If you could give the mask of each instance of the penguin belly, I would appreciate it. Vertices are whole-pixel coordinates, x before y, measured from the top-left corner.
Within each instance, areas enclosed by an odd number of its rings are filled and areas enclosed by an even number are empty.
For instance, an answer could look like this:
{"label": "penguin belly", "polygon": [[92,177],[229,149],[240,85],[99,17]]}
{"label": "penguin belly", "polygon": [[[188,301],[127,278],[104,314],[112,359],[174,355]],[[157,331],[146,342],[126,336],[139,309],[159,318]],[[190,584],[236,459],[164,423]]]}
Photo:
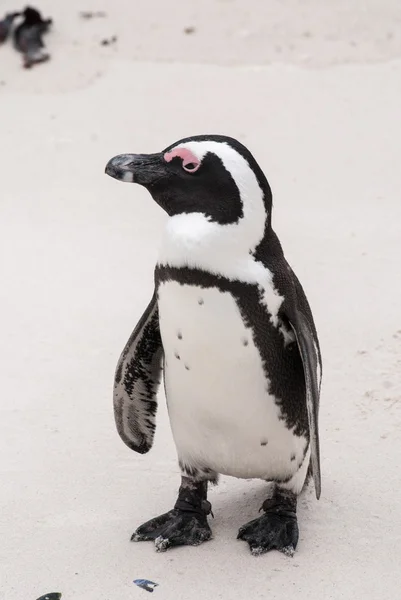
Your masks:
{"label": "penguin belly", "polygon": [[306,438],[296,436],[286,425],[275,397],[269,393],[270,383],[253,339],[252,328],[246,325],[232,295],[217,288],[182,284],[171,280],[159,284],[158,297],[160,328],[165,357],[164,381],[171,427],[180,462],[193,469],[208,469],[215,472],[240,478],[259,478],[268,480],[289,481],[299,469],[304,459],[308,444]]}

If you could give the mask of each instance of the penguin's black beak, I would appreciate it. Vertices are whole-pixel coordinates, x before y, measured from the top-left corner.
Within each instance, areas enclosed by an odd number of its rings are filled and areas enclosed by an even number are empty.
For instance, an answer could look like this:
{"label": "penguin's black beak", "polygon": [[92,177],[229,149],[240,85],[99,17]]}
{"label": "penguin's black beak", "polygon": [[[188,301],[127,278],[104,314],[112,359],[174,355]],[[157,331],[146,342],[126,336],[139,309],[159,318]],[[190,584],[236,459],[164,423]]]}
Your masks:
{"label": "penguin's black beak", "polygon": [[164,160],[161,153],[156,154],[123,154],[113,157],[107,164],[105,170],[106,174],[116,179],[124,182],[137,183],[146,187],[169,175],[168,166]]}

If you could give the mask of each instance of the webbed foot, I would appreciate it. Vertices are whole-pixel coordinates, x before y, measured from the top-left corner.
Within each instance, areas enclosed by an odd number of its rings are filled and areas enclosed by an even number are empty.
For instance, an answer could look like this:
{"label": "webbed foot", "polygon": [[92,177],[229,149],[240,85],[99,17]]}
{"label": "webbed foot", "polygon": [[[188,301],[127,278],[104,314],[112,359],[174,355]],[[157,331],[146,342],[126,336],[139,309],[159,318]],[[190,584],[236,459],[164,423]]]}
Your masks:
{"label": "webbed foot", "polygon": [[211,504],[206,500],[207,482],[194,482],[188,478],[183,477],[177,501],[174,508],[168,512],[146,522],[137,529],[132,536],[130,541],[154,541],[157,552],[166,551],[168,548],[181,545],[198,545],[212,537],[212,533],[206,517],[211,513]]}
{"label": "webbed foot", "polygon": [[240,528],[238,534],[237,538],[248,542],[252,554],[256,556],[263,554],[271,550],[277,550],[289,556],[293,556],[298,542],[299,534],[296,512],[296,506],[297,500],[295,495],[291,492],[284,490],[275,489],[272,496],[263,503],[261,510],[265,511],[264,515],[251,521]]}

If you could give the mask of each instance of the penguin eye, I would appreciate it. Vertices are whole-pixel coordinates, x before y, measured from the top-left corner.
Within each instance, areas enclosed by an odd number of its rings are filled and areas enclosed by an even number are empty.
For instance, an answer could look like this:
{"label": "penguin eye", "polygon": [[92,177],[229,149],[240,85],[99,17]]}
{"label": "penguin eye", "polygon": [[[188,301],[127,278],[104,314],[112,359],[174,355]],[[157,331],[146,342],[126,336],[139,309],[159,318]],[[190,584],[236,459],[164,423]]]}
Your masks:
{"label": "penguin eye", "polygon": [[183,147],[178,147],[164,154],[164,159],[167,163],[171,162],[175,158],[181,159],[182,163],[181,163],[183,170],[189,173],[194,173],[198,170],[201,165],[201,161],[192,151],[187,148]]}
{"label": "penguin eye", "polygon": [[190,162],[183,162],[182,166],[184,170],[190,173],[194,173],[195,172],[199,169],[200,165],[200,163]]}

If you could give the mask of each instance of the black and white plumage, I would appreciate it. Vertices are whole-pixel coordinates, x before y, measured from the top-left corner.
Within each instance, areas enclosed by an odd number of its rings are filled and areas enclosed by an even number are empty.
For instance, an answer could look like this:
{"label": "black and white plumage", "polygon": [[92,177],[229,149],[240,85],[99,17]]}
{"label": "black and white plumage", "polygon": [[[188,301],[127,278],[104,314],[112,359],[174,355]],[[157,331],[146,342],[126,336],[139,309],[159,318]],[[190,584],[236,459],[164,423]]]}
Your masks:
{"label": "black and white plumage", "polygon": [[155,294],[122,354],[117,369],[114,401],[117,427],[121,437],[130,448],[143,454],[151,448],[155,428],[156,396],[164,361],[164,382],[171,426],[183,477],[176,508],[144,525],[132,536],[134,540],[154,539],[159,550],[181,543],[199,543],[211,536],[206,516],[210,511],[204,486],[206,481],[216,481],[219,473],[242,478],[261,478],[273,483],[269,496],[263,505],[264,515],[241,528],[238,536],[248,542],[254,555],[275,548],[291,554],[297,543],[296,497],[302,489],[311,465],[317,498],[320,494],[318,415],[321,375],[321,359],[317,335],[311,311],[301,285],[285,259],[280,243],[271,226],[272,198],[270,187],[262,171],[249,151],[236,140],[224,136],[208,135],[183,139],[160,153],[149,155],[119,155],[107,163],[106,172],[114,178],[144,185],[169,216],[155,272]]}
{"label": "black and white plumage", "polygon": [[14,45],[17,50],[22,53],[24,62],[24,68],[30,68],[35,64],[45,62],[51,57],[45,50],[45,46],[43,40],[43,34],[48,31],[52,23],[52,19],[42,19],[40,12],[31,7],[26,7],[22,14],[24,18],[23,22],[14,30]]}

